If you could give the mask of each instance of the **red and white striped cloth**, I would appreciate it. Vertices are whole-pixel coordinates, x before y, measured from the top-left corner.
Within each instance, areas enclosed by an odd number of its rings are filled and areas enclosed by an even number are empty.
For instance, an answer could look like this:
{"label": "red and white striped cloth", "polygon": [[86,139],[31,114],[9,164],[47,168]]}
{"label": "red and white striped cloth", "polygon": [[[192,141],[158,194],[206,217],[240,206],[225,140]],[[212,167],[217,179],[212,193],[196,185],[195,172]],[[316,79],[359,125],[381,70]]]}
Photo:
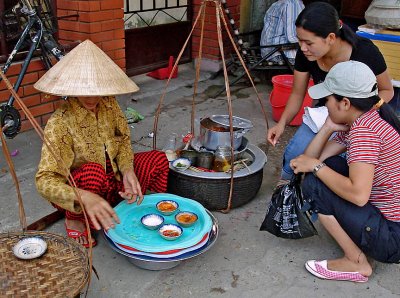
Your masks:
{"label": "red and white striped cloth", "polygon": [[[99,163],[86,163],[79,168],[72,171],[71,173],[78,188],[90,191],[99,195],[105,199],[113,207],[122,200],[118,193],[119,191],[123,191],[123,183],[115,178],[109,158],[107,157],[105,170]],[[153,150],[153,151],[134,153],[134,170],[141,186],[141,189],[143,194],[148,190],[159,193],[163,193],[167,191],[167,186],[169,167],[169,163],[164,152]],[[78,220],[84,221],[83,213],[74,213],[63,209],[57,205],[53,204],[57,209],[64,212],[67,219]],[[89,221],[92,229],[94,228]]]}

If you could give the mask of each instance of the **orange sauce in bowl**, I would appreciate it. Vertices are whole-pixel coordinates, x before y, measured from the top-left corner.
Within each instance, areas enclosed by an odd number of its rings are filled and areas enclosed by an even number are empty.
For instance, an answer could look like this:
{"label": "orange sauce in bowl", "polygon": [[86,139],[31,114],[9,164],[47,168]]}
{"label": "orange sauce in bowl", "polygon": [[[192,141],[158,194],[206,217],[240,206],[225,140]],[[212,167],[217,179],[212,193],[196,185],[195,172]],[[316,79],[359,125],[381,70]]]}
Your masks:
{"label": "orange sauce in bowl", "polygon": [[187,224],[195,222],[197,220],[197,216],[196,216],[192,214],[179,214],[181,215],[177,216],[177,221],[183,223]]}
{"label": "orange sauce in bowl", "polygon": [[175,205],[171,204],[173,203],[165,202],[163,202],[159,204],[158,207],[159,210],[165,212],[174,211],[176,209]]}

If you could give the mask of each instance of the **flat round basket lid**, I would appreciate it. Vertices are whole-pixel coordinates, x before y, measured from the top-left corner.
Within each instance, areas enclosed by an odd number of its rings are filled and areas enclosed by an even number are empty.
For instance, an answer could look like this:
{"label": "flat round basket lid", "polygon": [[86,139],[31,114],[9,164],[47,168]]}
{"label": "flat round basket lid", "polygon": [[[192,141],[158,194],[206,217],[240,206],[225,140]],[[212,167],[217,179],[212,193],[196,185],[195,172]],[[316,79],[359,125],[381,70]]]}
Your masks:
{"label": "flat round basket lid", "polygon": [[[146,195],[141,205],[128,204],[124,200],[114,208],[121,222],[113,229],[107,230],[107,235],[115,242],[145,252],[160,252],[178,249],[185,249],[198,243],[212,229],[212,221],[205,209],[201,204],[193,200],[170,194],[154,194],[150,195]],[[171,241],[165,240],[158,234],[158,230],[149,230],[143,226],[140,220],[142,216],[151,213],[157,213],[156,204],[162,200],[175,200],[179,205],[179,211],[190,211],[195,212],[198,216],[198,221],[191,227],[183,227],[183,233],[178,239]],[[177,224],[175,220],[175,213],[168,215],[163,215],[165,220],[164,224],[172,223]]]}
{"label": "flat round basket lid", "polygon": [[[245,129],[249,129],[253,127],[253,125],[251,121],[246,119],[234,116],[232,118],[232,126],[235,128]],[[214,122],[224,126],[230,126],[229,119],[229,115],[214,115],[209,118]]]}
{"label": "flat round basket lid", "polygon": [[[79,294],[86,285],[88,281],[90,271],[87,251],[84,247],[75,241],[60,235],[39,231],[28,231],[17,233],[0,233],[0,297],[74,297]],[[28,260],[18,258],[14,255],[13,248],[19,243],[25,239],[31,239],[39,236],[47,245],[47,249],[41,256]],[[32,240],[24,240],[28,242]]]}

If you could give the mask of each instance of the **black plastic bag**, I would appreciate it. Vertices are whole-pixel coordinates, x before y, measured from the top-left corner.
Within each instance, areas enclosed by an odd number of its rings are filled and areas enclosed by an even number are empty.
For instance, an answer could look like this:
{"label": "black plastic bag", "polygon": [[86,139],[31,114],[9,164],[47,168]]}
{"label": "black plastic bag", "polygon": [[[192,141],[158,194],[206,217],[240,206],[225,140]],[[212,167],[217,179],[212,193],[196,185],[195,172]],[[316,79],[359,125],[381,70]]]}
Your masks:
{"label": "black plastic bag", "polygon": [[309,217],[308,211],[303,211],[303,207],[305,203],[300,186],[301,175],[299,174],[293,177],[289,184],[284,185],[277,187],[274,191],[270,202],[268,206],[265,218],[260,228],[261,231],[267,231],[278,237],[294,239],[306,238],[317,234],[317,232]]}

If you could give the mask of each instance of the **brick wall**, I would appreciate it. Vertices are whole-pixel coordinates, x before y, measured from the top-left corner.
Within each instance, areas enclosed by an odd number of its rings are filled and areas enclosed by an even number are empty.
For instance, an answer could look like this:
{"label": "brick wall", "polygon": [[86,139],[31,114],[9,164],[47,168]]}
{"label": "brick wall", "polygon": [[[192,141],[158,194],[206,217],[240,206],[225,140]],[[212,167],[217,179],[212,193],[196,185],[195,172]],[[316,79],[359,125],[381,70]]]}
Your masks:
{"label": "brick wall", "polygon": [[[90,0],[79,1],[67,0],[57,0],[57,13],[58,17],[72,15],[70,18],[64,18],[59,20],[59,43],[64,44],[89,39],[95,43],[117,63],[121,68],[125,70],[125,36],[123,14],[124,0],[98,0],[94,1]],[[49,118],[56,108],[60,105],[61,101],[58,97],[41,94],[33,88],[33,84],[46,72],[40,58],[35,58],[31,61],[20,87],[18,93],[35,118],[42,126],[46,124]],[[23,62],[14,62],[6,74],[11,83],[15,83]],[[6,88],[4,82],[0,86],[0,103],[8,100],[9,92]],[[32,128],[32,126],[21,111],[22,125],[21,132]],[[16,102],[15,107],[19,108]]]}
{"label": "brick wall", "polygon": [[[125,45],[124,14],[123,10],[124,6],[124,0],[86,0],[82,1],[66,0],[57,0],[57,13],[58,17],[63,17],[59,21],[59,39],[60,43],[66,43],[78,40],[82,41],[89,39],[97,45],[123,69],[125,70]],[[68,15],[73,15],[69,18],[63,18]],[[79,17],[74,17],[77,13]]]}
{"label": "brick wall", "polygon": [[[205,17],[203,41],[202,57],[211,60],[221,60],[221,55],[219,49],[217,32],[216,21],[216,11],[214,2],[210,1],[207,5]],[[201,24],[201,18],[200,18],[193,33],[192,44],[192,57],[196,58],[198,56],[200,44]],[[235,21],[237,27],[239,27],[240,9],[240,0],[227,0],[227,5],[231,15]],[[230,40],[225,31],[225,28],[221,20],[222,31],[223,35],[224,52],[225,56],[233,50]],[[193,0],[193,22],[196,18],[201,6],[202,0]],[[225,13],[225,17],[229,28],[229,21]]]}
{"label": "brick wall", "polygon": [[[33,84],[46,72],[42,62],[39,58],[33,58],[24,77],[19,89],[18,94],[40,125],[44,125],[47,121],[53,111],[57,108],[60,103],[60,100],[54,96],[49,96],[44,94],[40,94],[37,90],[33,88]],[[17,77],[21,70],[22,62],[16,62],[10,67],[6,74],[12,84],[16,83]],[[3,82],[0,86],[0,103],[6,102],[11,94],[10,93]],[[22,111],[20,111],[22,124],[21,127],[21,131],[32,129],[32,125],[27,119]],[[19,106],[15,100],[15,107],[19,110]]]}

